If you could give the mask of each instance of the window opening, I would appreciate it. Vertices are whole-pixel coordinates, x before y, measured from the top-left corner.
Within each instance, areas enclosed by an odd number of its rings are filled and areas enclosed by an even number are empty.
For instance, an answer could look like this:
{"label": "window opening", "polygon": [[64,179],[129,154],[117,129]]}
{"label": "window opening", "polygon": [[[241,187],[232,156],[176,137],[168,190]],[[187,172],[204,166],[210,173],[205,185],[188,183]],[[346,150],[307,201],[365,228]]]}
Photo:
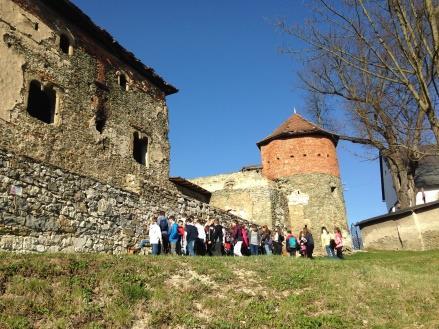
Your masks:
{"label": "window opening", "polygon": [[50,87],[44,87],[39,81],[33,80],[30,84],[27,111],[31,116],[44,122],[50,124],[54,122],[56,103],[56,92]]}
{"label": "window opening", "polygon": [[70,41],[68,37],[64,34],[61,34],[60,37],[60,43],[59,45],[62,52],[66,54],[70,54]]}
{"label": "window opening", "polygon": [[119,84],[122,90],[126,90],[127,86],[127,80],[125,75],[124,74],[120,74],[119,77]]}
{"label": "window opening", "polygon": [[95,126],[97,131],[102,134],[106,124],[108,117],[107,111],[105,107],[102,105],[98,107],[98,108],[95,115]]}
{"label": "window opening", "polygon": [[142,165],[147,165],[147,160],[148,142],[148,138],[146,137],[140,137],[138,132],[134,132],[133,137],[133,157],[136,161],[137,162]]}

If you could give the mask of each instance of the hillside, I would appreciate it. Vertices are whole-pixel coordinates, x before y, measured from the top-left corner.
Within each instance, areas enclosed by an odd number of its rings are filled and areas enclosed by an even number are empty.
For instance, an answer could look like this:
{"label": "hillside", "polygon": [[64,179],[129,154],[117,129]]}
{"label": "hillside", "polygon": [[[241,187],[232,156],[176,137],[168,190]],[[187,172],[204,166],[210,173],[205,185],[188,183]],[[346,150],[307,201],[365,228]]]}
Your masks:
{"label": "hillside", "polygon": [[65,255],[61,254],[0,254],[0,328],[225,328],[439,328],[439,250],[434,252],[360,253],[349,257],[344,261],[317,259],[313,261],[283,257],[210,258],[206,257],[189,258],[177,257],[119,256],[88,254]]}

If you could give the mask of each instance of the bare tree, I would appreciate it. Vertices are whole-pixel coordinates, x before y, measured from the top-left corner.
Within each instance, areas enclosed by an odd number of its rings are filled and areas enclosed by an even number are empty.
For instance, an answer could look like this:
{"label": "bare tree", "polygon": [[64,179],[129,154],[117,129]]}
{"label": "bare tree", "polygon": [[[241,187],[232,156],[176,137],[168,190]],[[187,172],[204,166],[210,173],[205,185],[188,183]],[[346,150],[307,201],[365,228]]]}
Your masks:
{"label": "bare tree", "polygon": [[[347,115],[349,122],[344,128],[342,138],[376,148],[388,161],[397,195],[402,208],[414,204],[416,195],[414,180],[415,173],[419,160],[427,154],[421,150],[420,145],[439,141],[439,121],[437,115],[438,88],[436,83],[439,60],[438,0],[313,0],[313,16],[304,27],[290,27],[283,21],[278,24],[283,30],[301,40],[309,46],[305,53],[306,73],[301,77],[307,89],[313,94],[315,115],[320,117],[329,111],[321,109],[321,97],[337,99],[336,103]],[[339,113],[332,113],[332,117],[343,118]]]}

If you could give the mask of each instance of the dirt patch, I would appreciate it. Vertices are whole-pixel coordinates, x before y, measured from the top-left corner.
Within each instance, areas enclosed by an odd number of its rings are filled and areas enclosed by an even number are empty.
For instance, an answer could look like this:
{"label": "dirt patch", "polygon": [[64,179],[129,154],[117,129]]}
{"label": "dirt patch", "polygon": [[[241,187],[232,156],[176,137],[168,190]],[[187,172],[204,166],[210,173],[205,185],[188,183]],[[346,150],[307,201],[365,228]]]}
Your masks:
{"label": "dirt patch", "polygon": [[178,272],[172,276],[166,281],[166,285],[179,289],[185,290],[190,288],[194,281],[198,281],[208,286],[213,289],[217,289],[218,285],[207,275],[202,275],[190,269]]}

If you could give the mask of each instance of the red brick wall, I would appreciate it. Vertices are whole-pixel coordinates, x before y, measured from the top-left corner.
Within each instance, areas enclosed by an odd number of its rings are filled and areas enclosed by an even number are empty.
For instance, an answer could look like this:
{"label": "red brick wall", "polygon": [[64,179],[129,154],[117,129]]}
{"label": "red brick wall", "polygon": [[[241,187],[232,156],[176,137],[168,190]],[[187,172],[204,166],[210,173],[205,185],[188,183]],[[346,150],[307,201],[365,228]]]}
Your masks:
{"label": "red brick wall", "polygon": [[263,169],[262,174],[269,179],[274,179],[291,176],[296,174],[309,173],[321,173],[330,174],[339,177],[339,170],[336,152],[336,148],[333,142],[326,137],[320,136],[304,136],[281,140],[273,140],[268,144],[261,147],[261,153]]}

